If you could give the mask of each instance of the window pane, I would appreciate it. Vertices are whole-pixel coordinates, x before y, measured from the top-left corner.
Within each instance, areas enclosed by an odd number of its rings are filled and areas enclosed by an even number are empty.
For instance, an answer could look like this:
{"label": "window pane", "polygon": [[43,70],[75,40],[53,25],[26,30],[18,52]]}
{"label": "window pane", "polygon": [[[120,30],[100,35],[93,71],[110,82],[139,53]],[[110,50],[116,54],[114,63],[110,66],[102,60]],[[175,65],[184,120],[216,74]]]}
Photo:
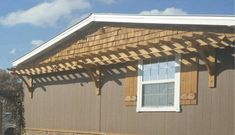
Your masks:
{"label": "window pane", "polygon": [[167,106],[173,106],[174,104],[174,83],[168,83],[167,86]]}
{"label": "window pane", "polygon": [[150,80],[157,80],[158,78],[158,71],[159,73],[158,67],[158,63],[152,63],[151,66],[151,74],[150,72],[151,77]]}
{"label": "window pane", "polygon": [[150,106],[151,104],[152,97],[150,96],[152,96],[152,92],[151,85],[143,85],[143,106]]}
{"label": "window pane", "polygon": [[159,97],[160,102],[158,106],[167,106],[167,95],[163,94],[160,96]]}
{"label": "window pane", "polygon": [[143,63],[143,74],[142,81],[148,81],[157,80],[170,79],[174,79],[175,71],[175,62],[172,58],[170,59],[161,59],[145,60]]}
{"label": "window pane", "polygon": [[173,106],[174,104],[174,84],[173,82],[171,83],[167,83],[151,84],[147,84],[143,85],[143,93],[142,106],[147,107],[152,107],[169,106]]}
{"label": "window pane", "polygon": [[175,71],[175,62],[173,61],[168,61],[168,74],[167,72],[168,76],[167,74],[167,79],[174,79]]}
{"label": "window pane", "polygon": [[151,70],[151,64],[146,64],[144,65],[143,66],[143,78],[142,76],[144,82],[145,81],[149,81],[150,79],[151,72],[150,74]]}
{"label": "window pane", "polygon": [[159,100],[160,90],[159,89],[159,85],[151,84],[150,83],[152,91],[151,95],[152,97],[150,106],[154,106],[158,105],[160,101]]}
{"label": "window pane", "polygon": [[163,79],[167,79],[167,63],[165,62],[160,62],[159,65],[159,80]]}

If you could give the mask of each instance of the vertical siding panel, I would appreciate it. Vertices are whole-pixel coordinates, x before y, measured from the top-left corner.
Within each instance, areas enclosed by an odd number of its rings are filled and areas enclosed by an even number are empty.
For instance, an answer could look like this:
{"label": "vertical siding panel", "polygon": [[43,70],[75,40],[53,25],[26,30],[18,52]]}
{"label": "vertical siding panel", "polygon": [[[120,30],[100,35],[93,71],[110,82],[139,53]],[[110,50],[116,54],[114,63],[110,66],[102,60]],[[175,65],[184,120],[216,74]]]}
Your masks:
{"label": "vertical siding panel", "polygon": [[82,130],[87,130],[98,131],[98,122],[96,122],[99,117],[99,113],[97,105],[99,105],[99,98],[95,95],[94,86],[92,90],[92,85],[86,84],[82,87],[77,84],[67,84],[65,85],[60,85],[46,86],[46,91],[44,91],[40,88],[37,88],[34,93],[34,97],[35,98],[31,99],[25,95],[25,110],[26,126],[30,128],[58,129],[73,130],[71,129]]}
{"label": "vertical siding panel", "polygon": [[[156,127],[156,126],[153,122],[153,117],[152,113],[145,113],[147,114],[143,114],[141,118],[144,123],[145,123],[145,126],[141,128],[140,132],[143,134],[152,134],[154,131],[154,127]],[[143,123],[142,124],[143,126]]]}
{"label": "vertical siding panel", "polygon": [[[63,99],[63,95],[64,91],[62,90],[61,92],[61,87],[60,88],[58,85],[56,89],[49,91],[52,93],[54,91],[58,94],[54,95],[53,94],[51,95],[54,100],[53,103],[53,105],[56,110],[61,112],[61,111],[65,112],[65,104]],[[61,113],[56,113],[54,114],[55,124],[55,128],[58,129],[62,127],[63,127],[65,120],[64,118],[66,114],[62,115],[59,114]],[[69,87],[68,88],[69,90]],[[59,105],[56,105],[57,104]]]}
{"label": "vertical siding panel", "polygon": [[[231,100],[230,100],[228,104],[229,112],[228,110],[228,115],[233,114],[235,114],[235,83],[232,83],[232,85],[231,90],[233,94],[229,94],[231,93],[228,91],[228,95],[229,95]],[[229,134],[235,134],[235,115],[231,115],[233,116],[229,119],[229,123],[233,123],[228,125],[229,129],[228,128]],[[231,72],[230,70],[233,79],[229,80],[234,82],[235,78],[234,80],[235,76],[235,72],[232,70]],[[231,129],[233,130],[230,130]]]}
{"label": "vertical siding panel", "polygon": [[[86,102],[88,101],[83,98],[84,97],[89,98],[87,97],[86,97],[86,93],[87,89],[82,89],[81,93],[82,92],[81,96],[82,94],[82,97],[80,98],[84,99],[80,102],[82,102],[82,113],[81,115],[84,116],[82,118],[83,123],[81,125],[80,131],[81,129],[86,130],[88,130],[86,128],[88,124],[87,120],[88,114],[87,116],[88,112],[86,111],[87,109],[87,103]],[[89,86],[91,87],[92,90],[93,85]],[[83,114],[85,114],[87,115],[82,115]]]}
{"label": "vertical siding panel", "polygon": [[[156,131],[157,133],[157,135],[167,135],[166,132],[166,126],[167,128],[166,123],[166,118],[164,114],[162,113],[158,114],[160,115],[155,115],[155,118],[153,124],[157,123],[156,124],[158,125],[156,126],[160,128],[158,128],[154,129],[158,131]],[[158,121],[160,122],[157,122]]]}
{"label": "vertical siding panel", "polygon": [[[121,126],[122,121],[121,116],[122,118],[122,113],[118,112],[119,111],[113,111],[115,112],[116,122],[116,130],[117,132],[121,131],[121,130],[122,124]],[[117,102],[115,102],[115,106],[119,108],[122,108],[123,103],[123,99],[125,99],[121,97],[123,97],[123,92],[125,92],[121,89],[117,90],[121,92],[117,92],[117,94],[114,94],[118,97],[119,97],[117,100]],[[123,87],[120,85],[116,86],[119,87]],[[113,109],[115,110],[117,108]]]}
{"label": "vertical siding panel", "polygon": [[[234,99],[235,97],[233,95],[235,94],[233,94],[235,90],[234,84],[235,78],[235,72],[231,70],[230,71],[229,69],[227,77],[228,75],[226,82],[230,83],[223,87],[226,87],[226,93],[225,97],[228,97],[225,103],[226,109],[227,107],[225,117],[227,122],[231,124],[226,124],[226,128],[227,134],[235,134],[234,131],[235,127],[234,122],[235,124],[234,118],[235,113],[234,108],[235,110],[234,105]],[[232,114],[232,111],[234,115],[229,115]],[[233,129],[233,131],[231,130],[229,129]]]}
{"label": "vertical siding panel", "polygon": [[[126,116],[127,114],[127,127],[128,127],[126,131],[128,133],[134,133],[136,132],[131,129],[137,129],[137,121],[136,116],[135,107],[131,106],[133,107],[129,107],[125,108],[127,109]],[[148,126],[148,123],[144,123],[147,124]]]}
{"label": "vertical siding panel", "polygon": [[[93,82],[85,83],[82,87],[78,83],[46,86],[47,91],[45,92],[39,88],[35,91],[33,99],[29,99],[27,91],[25,98],[25,108],[26,126],[33,128],[52,128],[57,129],[62,127],[64,129],[89,130],[97,131],[99,126],[99,102],[101,99],[101,131],[108,132],[130,133],[146,135],[225,135],[234,135],[234,78],[234,67],[233,69],[220,72],[217,78],[217,88],[213,89],[208,88],[207,79],[208,74],[207,71],[200,71],[199,78],[198,105],[190,106],[182,106],[182,112],[178,113],[174,112],[170,112],[136,113],[135,107],[127,107],[123,105],[124,91],[124,87],[111,80],[117,79],[115,76],[103,85],[101,96],[96,96],[95,94]],[[118,79],[123,83],[125,79]],[[235,60],[231,61],[227,63],[231,63]]]}
{"label": "vertical siding panel", "polygon": [[188,113],[185,111],[184,113],[168,114],[166,114],[166,135],[187,135],[187,129],[188,127],[186,115]]}
{"label": "vertical siding panel", "polygon": [[[229,111],[230,109],[229,114],[234,114],[235,112],[235,84],[233,83],[232,82],[232,87],[233,91],[232,89],[233,94],[229,95],[232,96],[233,95],[232,99],[231,100],[228,105],[229,105]],[[232,122],[229,122],[234,124],[229,125],[230,128],[229,129],[233,128],[232,129],[231,134],[235,134],[235,115],[232,115],[232,118],[229,120]],[[233,71],[231,71],[233,76],[232,77],[234,81],[235,76],[235,72]]]}
{"label": "vertical siding panel", "polygon": [[40,112],[36,117],[36,121],[35,122],[36,126],[40,127],[41,125],[40,120],[40,116],[44,114],[41,113],[40,107],[39,109],[40,103],[40,101],[36,102],[34,100],[35,105],[36,104],[34,108],[34,109],[36,112]]}
{"label": "vertical siding panel", "polygon": [[84,114],[87,114],[83,116],[85,116],[84,125],[86,127],[82,128],[87,131],[89,131],[90,122],[91,112],[90,108],[91,104],[90,102],[91,96],[91,92],[93,91],[93,92],[92,94],[95,95],[95,86],[93,82],[91,82],[91,89],[89,90],[90,89],[85,89],[84,92],[84,97],[86,97],[86,101],[85,99],[86,102],[83,101],[84,109],[85,107],[84,112]]}
{"label": "vertical siding panel", "polygon": [[101,102],[100,100],[101,106],[101,111],[100,109],[101,115],[100,113],[101,119],[100,118],[101,123],[100,121],[101,126],[100,124],[101,129],[101,133],[102,132],[106,131],[105,127],[107,126],[105,126],[106,122],[105,116],[107,116],[106,111],[106,107],[104,103],[103,102],[104,93],[105,95],[107,93],[104,88],[104,87],[103,85],[101,92],[101,100],[100,98]]}
{"label": "vertical siding panel", "polygon": [[[213,115],[212,113],[213,120],[212,125],[213,131],[212,129],[212,134],[231,134],[231,130],[232,124],[234,127],[234,121],[231,121],[231,119],[235,116],[233,115],[231,118],[230,112],[233,112],[229,110],[232,106],[228,106],[233,102],[234,103],[234,98],[231,93],[234,92],[234,86],[233,88],[234,78],[233,74],[231,71],[227,71],[224,73],[219,75],[217,79],[222,80],[223,80],[224,83],[217,84],[217,88],[218,87],[214,93],[213,94],[213,99],[212,97],[213,103]],[[234,104],[233,106],[233,108],[234,108]],[[219,123],[221,124],[216,124]],[[232,113],[234,114],[234,112]],[[221,126],[222,125],[224,126]]]}
{"label": "vertical siding panel", "polygon": [[[73,120],[71,119],[72,115],[73,106],[74,102],[73,104],[72,99],[73,92],[74,94],[73,88],[71,84],[69,84],[69,88],[65,90],[61,89],[62,93],[64,108],[62,109],[66,109],[63,111],[65,112],[64,115],[59,115],[61,116],[65,116],[63,117],[64,121],[64,123],[60,126],[62,126],[61,129],[65,128],[67,129],[71,129],[72,127],[68,125],[71,125]],[[68,93],[72,93],[71,94],[70,98],[66,98],[68,97],[66,96]]]}
{"label": "vertical siding panel", "polygon": [[77,118],[76,122],[77,122],[76,126],[76,130],[81,130],[82,126],[83,123],[79,121],[82,121],[82,117],[83,107],[82,103],[80,106],[80,103],[84,102],[82,98],[82,92],[84,89],[83,87],[83,90],[80,86],[78,87],[77,88],[77,97],[78,95],[77,100],[78,98],[77,106],[77,110],[78,108],[77,113]]}
{"label": "vertical siding panel", "polygon": [[82,90],[81,88],[79,92],[80,96],[79,94],[80,102],[81,103],[83,104],[79,104],[80,108],[80,113],[78,114],[80,118],[80,121],[83,121],[83,123],[79,122],[78,130],[84,129],[85,120],[82,114],[87,113],[83,110],[85,110],[84,106],[85,102],[82,97],[84,97],[84,94],[85,88],[82,88]]}
{"label": "vertical siding panel", "polygon": [[62,119],[60,123],[58,120],[57,124],[58,123],[60,124],[58,124],[60,129],[67,128],[67,123],[66,125],[67,121],[66,123],[67,119],[65,118],[70,114],[67,114],[68,108],[67,104],[71,101],[67,100],[69,101],[65,102],[65,95],[67,95],[66,91],[67,92],[70,91],[70,84],[68,84],[69,88],[65,90],[64,90],[60,88],[59,87],[60,93],[60,98],[61,96],[60,100],[63,102],[61,102],[62,106],[60,106],[60,110],[63,111],[64,108],[64,115],[60,115],[56,117],[61,117]]}
{"label": "vertical siding panel", "polygon": [[[89,125],[92,125],[92,121],[96,119],[93,117],[97,115],[92,115],[92,113],[97,113],[97,114],[100,112],[96,111],[98,112],[94,112],[94,108],[95,110],[94,106],[89,105],[95,102],[92,102],[94,98],[93,95],[97,95],[95,93],[95,85],[94,88],[91,90],[88,89],[88,93],[87,93],[86,97],[89,97],[89,100],[86,105],[88,106],[88,108],[87,112],[89,112],[88,119],[89,123],[87,129],[89,131],[94,131],[93,128],[95,128]],[[93,123],[94,125],[96,124],[94,123]]]}
{"label": "vertical siding panel", "polygon": [[112,90],[112,86],[116,87],[117,88],[121,86],[119,85],[114,82],[112,82],[110,86],[110,87],[109,91],[113,94],[109,96],[113,97],[111,98],[113,99],[112,104],[112,108],[111,112],[112,116],[111,117],[112,121],[109,121],[114,123],[111,127],[112,131],[117,132],[120,130],[120,119],[119,119],[120,117],[119,116],[121,115],[120,111],[116,111],[116,108],[120,108],[121,106],[122,101],[123,103],[123,99],[121,99],[121,89],[117,89],[114,91]]}
{"label": "vertical siding panel", "polygon": [[201,78],[199,79],[203,80],[201,82],[201,91],[203,91],[203,93],[202,98],[203,96],[202,103],[202,110],[200,111],[202,116],[202,121],[201,125],[202,127],[200,128],[204,130],[200,131],[204,134],[211,135],[211,119],[212,109],[211,111],[212,105],[212,96],[213,92],[212,90],[208,88],[208,81],[206,80],[208,75],[207,76],[208,72],[201,72]]}
{"label": "vertical siding panel", "polygon": [[[77,101],[77,97],[76,99],[77,95],[77,92],[76,91],[78,90],[74,89],[76,88],[78,84],[77,85],[76,83],[75,88],[73,87],[73,94],[71,96],[71,100],[70,98],[72,106],[71,111],[69,110],[67,111],[70,111],[71,116],[68,122],[72,123],[71,124],[70,130],[71,128],[71,130],[75,130],[76,129],[75,125],[77,124],[75,123],[78,123],[76,119],[77,119],[76,116],[77,118],[76,114],[77,106],[76,108]],[[67,96],[65,96],[66,100],[69,100],[69,97]]]}
{"label": "vertical siding panel", "polygon": [[[122,129],[121,127],[120,131],[125,132],[127,132],[128,128],[127,124],[128,118],[128,110],[125,105],[123,101],[122,108],[122,112],[120,113],[122,113],[120,117],[122,117]],[[125,97],[124,95],[123,97]]]}
{"label": "vertical siding panel", "polygon": [[[39,122],[38,124],[38,116],[33,116],[34,120],[33,121],[33,125],[38,126]],[[37,111],[37,103],[32,102],[34,103],[34,106],[32,107],[33,109],[33,111]]]}
{"label": "vertical siding panel", "polygon": [[[107,123],[106,127],[107,125],[107,131],[109,132],[113,131],[113,127],[115,124],[116,123],[113,119],[113,114],[114,104],[114,100],[117,98],[113,99],[113,96],[110,85],[109,84],[107,91],[109,92],[108,97],[109,95],[109,101],[104,101],[107,102],[106,105],[108,108],[107,109],[108,111],[106,125]],[[110,102],[111,106],[107,103]]]}
{"label": "vertical siding panel", "polygon": [[108,100],[109,102],[109,99],[111,103],[111,100],[112,102],[111,97],[109,90],[109,87],[107,87],[107,84],[103,86],[102,89],[102,93],[101,97],[102,95],[101,102],[102,106],[101,111],[101,116],[102,120],[101,118],[102,130],[100,131],[105,132],[107,132],[107,130],[109,127],[108,128],[109,124],[108,121],[108,117],[110,117],[110,110],[108,110],[109,106],[107,105],[109,105],[107,101]]}
{"label": "vertical siding panel", "polygon": [[211,126],[211,97],[212,91],[208,89],[207,78],[207,72],[205,71],[203,71],[199,73],[199,84],[198,84],[200,88],[198,92],[198,104],[195,106],[193,106],[189,107],[188,112],[188,122],[191,123],[189,129],[188,128],[188,133],[192,132],[196,135],[197,134],[203,134],[210,135]]}

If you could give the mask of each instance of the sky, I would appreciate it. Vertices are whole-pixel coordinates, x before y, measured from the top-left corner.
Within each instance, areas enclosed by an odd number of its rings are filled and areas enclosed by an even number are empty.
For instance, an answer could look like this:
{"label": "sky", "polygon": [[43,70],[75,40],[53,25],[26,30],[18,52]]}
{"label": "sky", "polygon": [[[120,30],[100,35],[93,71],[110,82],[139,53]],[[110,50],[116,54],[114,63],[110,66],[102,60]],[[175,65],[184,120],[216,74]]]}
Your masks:
{"label": "sky", "polygon": [[0,0],[0,68],[5,69],[10,68],[13,61],[31,51],[36,47],[42,44],[65,30],[70,26],[74,24],[91,13],[112,13],[131,14],[154,15],[189,15],[193,14],[200,15],[235,15],[235,5],[234,0],[19,0]]}

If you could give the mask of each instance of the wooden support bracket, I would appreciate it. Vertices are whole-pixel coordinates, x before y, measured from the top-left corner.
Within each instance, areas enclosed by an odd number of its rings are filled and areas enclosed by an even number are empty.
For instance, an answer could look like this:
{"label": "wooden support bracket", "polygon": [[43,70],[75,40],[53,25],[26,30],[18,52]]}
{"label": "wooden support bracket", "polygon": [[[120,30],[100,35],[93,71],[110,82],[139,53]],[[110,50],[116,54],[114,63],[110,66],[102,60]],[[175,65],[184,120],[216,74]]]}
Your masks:
{"label": "wooden support bracket", "polygon": [[89,68],[88,73],[89,75],[94,82],[96,87],[96,95],[100,95],[101,93],[101,79],[100,78],[101,74],[100,69],[95,69],[97,70],[93,71],[90,69]]}
{"label": "wooden support bracket", "polygon": [[204,62],[208,71],[208,87],[212,88],[216,87],[216,66],[215,68],[216,64],[216,49],[214,48],[202,47],[201,45],[194,42],[191,42],[190,46],[194,47],[197,51],[198,51],[199,55]]}
{"label": "wooden support bracket", "polygon": [[204,62],[208,71],[208,87],[213,88],[217,87],[216,86],[216,72],[215,68],[216,64],[216,52],[213,48],[213,50],[198,50],[199,54],[199,55]]}
{"label": "wooden support bracket", "polygon": [[30,98],[32,99],[33,97],[34,88],[33,85],[33,78],[32,77],[28,77],[18,76],[25,84],[28,90]]}
{"label": "wooden support bracket", "polygon": [[204,62],[205,62],[208,72],[208,86],[211,88],[215,88],[216,86],[216,54],[215,50],[211,51],[208,51],[204,52],[204,54],[207,53],[207,56],[204,56],[206,57],[202,56],[202,53],[201,56],[199,52],[199,55],[202,57],[203,57],[205,58],[202,58]]}

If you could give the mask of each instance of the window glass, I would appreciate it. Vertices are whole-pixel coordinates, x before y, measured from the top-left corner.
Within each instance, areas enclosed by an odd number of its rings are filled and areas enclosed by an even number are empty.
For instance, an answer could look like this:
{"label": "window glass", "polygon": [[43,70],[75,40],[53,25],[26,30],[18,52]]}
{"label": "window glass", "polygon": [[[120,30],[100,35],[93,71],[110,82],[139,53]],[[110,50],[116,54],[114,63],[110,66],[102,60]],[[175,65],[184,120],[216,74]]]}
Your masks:
{"label": "window glass", "polygon": [[167,58],[154,59],[141,61],[139,66],[138,95],[137,100],[138,102],[137,107],[137,111],[179,111],[179,100],[175,100],[180,98],[179,97],[179,90],[178,86],[179,86],[180,75],[178,71],[178,68],[180,72],[180,67],[179,62],[180,56],[175,57],[177,58],[170,57],[172,58],[165,57]]}
{"label": "window glass", "polygon": [[159,66],[158,68],[159,64],[157,63],[152,63],[151,66],[151,76],[150,80],[157,80],[159,75],[159,69],[158,71]]}
{"label": "window glass", "polygon": [[175,62],[173,61],[168,61],[168,65],[167,74],[167,76],[168,74],[167,79],[174,79],[175,71]]}
{"label": "window glass", "polygon": [[150,80],[151,70],[151,64],[145,64],[143,67],[143,78],[142,76],[143,80],[144,81],[149,81]]}
{"label": "window glass", "polygon": [[165,59],[165,61],[161,60],[162,61],[152,60],[148,60],[144,62],[143,66],[142,81],[146,81],[159,80],[170,79],[174,79],[175,69],[175,61],[171,59],[169,60]]}
{"label": "window glass", "polygon": [[167,62],[160,62],[159,65],[159,80],[167,79]]}
{"label": "window glass", "polygon": [[142,106],[147,107],[151,107],[168,106],[173,106],[174,104],[174,82],[170,82],[172,83],[168,83],[144,84],[143,87],[143,97]]}

